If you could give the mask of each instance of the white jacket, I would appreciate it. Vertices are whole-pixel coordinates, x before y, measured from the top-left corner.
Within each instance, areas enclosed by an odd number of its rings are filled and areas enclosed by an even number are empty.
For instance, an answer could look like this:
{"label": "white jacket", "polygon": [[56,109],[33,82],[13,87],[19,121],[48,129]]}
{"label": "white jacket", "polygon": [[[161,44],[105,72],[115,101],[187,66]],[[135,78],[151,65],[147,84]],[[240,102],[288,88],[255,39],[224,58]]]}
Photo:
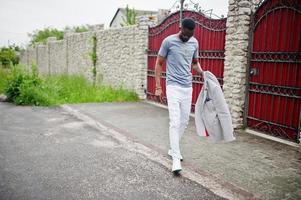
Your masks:
{"label": "white jacket", "polygon": [[196,126],[197,134],[201,136],[208,136],[206,133],[206,129],[209,137],[213,142],[219,142],[223,141],[228,142],[235,140],[234,132],[230,112],[227,105],[220,85],[216,77],[209,71],[204,71],[204,84],[200,93],[197,100],[195,108],[195,122]]}

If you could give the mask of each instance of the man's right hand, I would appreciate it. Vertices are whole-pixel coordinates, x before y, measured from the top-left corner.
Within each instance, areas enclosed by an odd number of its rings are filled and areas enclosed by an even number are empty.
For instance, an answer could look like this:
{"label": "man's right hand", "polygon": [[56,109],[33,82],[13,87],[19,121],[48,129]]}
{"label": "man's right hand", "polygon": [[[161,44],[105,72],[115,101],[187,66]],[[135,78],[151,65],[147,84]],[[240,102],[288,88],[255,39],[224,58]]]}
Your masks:
{"label": "man's right hand", "polygon": [[162,96],[163,98],[162,93],[163,95],[162,89],[163,88],[159,87],[157,88],[156,88],[155,92],[155,96],[156,96],[162,104],[163,101]]}

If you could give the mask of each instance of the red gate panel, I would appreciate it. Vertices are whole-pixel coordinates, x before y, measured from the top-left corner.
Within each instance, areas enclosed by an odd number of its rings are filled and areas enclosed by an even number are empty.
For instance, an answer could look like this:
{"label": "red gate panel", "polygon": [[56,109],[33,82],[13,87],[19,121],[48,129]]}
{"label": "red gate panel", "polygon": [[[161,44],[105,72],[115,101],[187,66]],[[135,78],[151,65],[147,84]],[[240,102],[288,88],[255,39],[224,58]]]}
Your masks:
{"label": "red gate panel", "polygon": [[253,37],[251,57],[250,68],[253,73],[249,79],[249,90],[247,120],[247,126],[253,129],[261,131],[270,135],[293,141],[298,143],[299,132],[301,97],[301,7],[300,0],[268,0],[259,7],[254,16]]}
{"label": "red gate panel", "polygon": [[[192,11],[183,11],[183,18],[188,17],[193,18],[196,22],[195,37],[199,43],[200,62],[203,69],[208,70],[215,74],[222,85],[223,83],[224,59],[225,40],[226,28],[226,19],[211,19],[200,13]],[[148,62],[148,76],[147,99],[158,102],[158,100],[155,96],[155,64],[157,55],[163,39],[170,35],[180,32],[179,25],[180,13],[176,12],[167,17],[162,23],[154,27],[149,28]],[[192,108],[193,112],[195,104],[203,83],[203,81],[197,73],[193,70],[193,85]],[[161,85],[162,85],[164,105],[166,102],[166,87],[165,83],[166,67],[164,64],[162,71]]]}

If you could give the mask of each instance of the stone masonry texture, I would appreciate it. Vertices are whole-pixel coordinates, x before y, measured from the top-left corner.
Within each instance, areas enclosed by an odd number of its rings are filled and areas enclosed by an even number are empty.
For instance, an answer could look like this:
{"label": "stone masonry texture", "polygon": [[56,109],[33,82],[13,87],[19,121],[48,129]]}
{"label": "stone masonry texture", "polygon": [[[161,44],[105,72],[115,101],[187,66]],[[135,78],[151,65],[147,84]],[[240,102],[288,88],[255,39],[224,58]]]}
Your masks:
{"label": "stone masonry texture", "polygon": [[[127,89],[135,91],[142,100],[146,98],[145,91],[147,87],[147,64],[148,26],[155,23],[147,16],[139,16],[137,19],[137,25],[119,28],[104,29],[101,25],[96,26],[88,32],[82,33],[73,33],[67,32],[63,40],[57,42],[55,38],[48,38],[47,44],[43,45],[40,44],[35,47],[29,47],[21,56],[21,64],[26,65],[29,69],[33,62],[38,66],[39,73],[44,74],[83,74],[88,80],[93,81],[93,65],[91,55],[93,48],[93,41],[92,37],[96,35],[96,53],[97,57],[96,66],[97,73],[96,78],[97,83],[111,86],[117,88],[121,87]],[[225,48],[224,75],[224,93],[232,115],[234,128],[241,128],[243,125],[243,115],[245,102],[249,43],[249,34],[251,19],[251,15],[254,10],[254,2],[257,0],[229,0]]]}
{"label": "stone masonry texture", "polygon": [[243,128],[243,117],[245,102],[246,92],[247,70],[248,63],[249,41],[250,40],[249,35],[251,19],[251,15],[254,10],[254,0],[229,0],[228,14],[227,19],[226,39],[225,50],[224,73],[224,83],[223,87],[226,100],[229,106],[230,111],[232,116],[233,124],[234,128]]}

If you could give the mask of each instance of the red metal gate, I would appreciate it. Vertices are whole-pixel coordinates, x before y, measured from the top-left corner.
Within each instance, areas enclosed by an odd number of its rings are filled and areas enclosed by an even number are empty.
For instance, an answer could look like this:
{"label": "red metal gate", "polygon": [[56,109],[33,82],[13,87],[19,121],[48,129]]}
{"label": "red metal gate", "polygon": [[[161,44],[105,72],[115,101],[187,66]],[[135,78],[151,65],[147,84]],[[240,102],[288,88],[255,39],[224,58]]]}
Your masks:
{"label": "red metal gate", "polygon": [[[195,36],[199,43],[199,49],[201,66],[205,70],[209,70],[216,75],[222,86],[223,83],[224,61],[225,36],[226,28],[226,19],[214,19],[208,18],[204,15],[193,11],[183,11],[183,18],[188,17],[193,18],[196,22]],[[155,92],[155,73],[154,73],[156,57],[163,39],[168,36],[179,32],[179,23],[180,13],[176,12],[167,17],[162,23],[157,26],[149,28],[149,36],[148,59],[148,74],[147,99],[154,101],[158,101],[154,94]],[[194,111],[194,106],[202,86],[202,80],[193,70],[193,86],[192,107],[192,111]],[[162,85],[164,103],[166,104],[166,89],[165,85],[166,67],[164,64],[162,71],[161,85]]]}
{"label": "red metal gate", "polygon": [[247,102],[246,106],[247,110],[245,123],[248,127],[268,134],[274,136],[297,142],[300,136],[300,117],[301,95],[301,5],[300,0],[267,0],[259,7],[254,16],[252,33],[250,71]]}

